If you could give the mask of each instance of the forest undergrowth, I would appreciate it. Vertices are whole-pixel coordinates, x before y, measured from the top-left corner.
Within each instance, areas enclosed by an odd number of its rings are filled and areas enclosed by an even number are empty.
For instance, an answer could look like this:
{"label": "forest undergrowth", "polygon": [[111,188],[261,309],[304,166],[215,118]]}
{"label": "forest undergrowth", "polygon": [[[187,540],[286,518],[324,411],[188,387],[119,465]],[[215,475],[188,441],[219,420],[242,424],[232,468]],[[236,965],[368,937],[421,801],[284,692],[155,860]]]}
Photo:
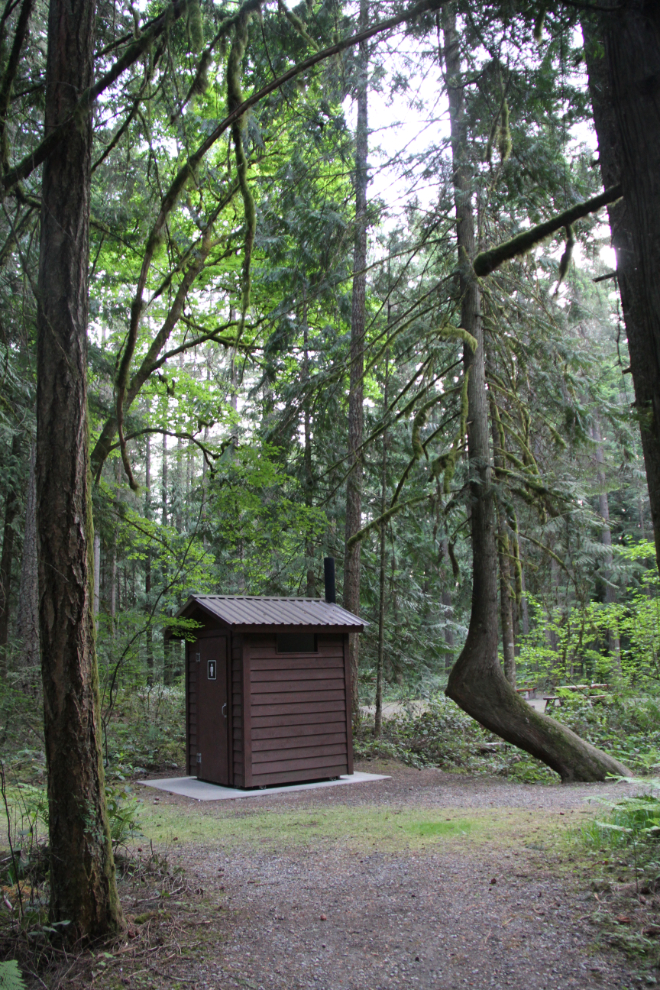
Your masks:
{"label": "forest undergrowth", "polygon": [[[436,767],[449,772],[492,775],[527,783],[559,782],[559,776],[544,764],[487,731],[441,693],[424,702],[423,709],[413,700],[398,703],[396,714],[384,717],[381,737],[374,738],[374,715],[365,712],[353,738],[356,759],[393,758],[413,767]],[[153,772],[185,774],[184,755],[185,740],[184,687],[179,683],[172,686],[130,685],[118,692],[111,709],[106,709],[103,722],[103,742],[107,780],[123,782]],[[549,714],[595,746],[608,751],[638,775],[655,774],[660,768],[660,698],[651,693],[638,693],[632,688],[610,694],[596,704],[580,694],[563,697],[561,706],[550,709]],[[0,696],[0,730],[8,773],[26,785],[45,786],[45,766],[39,733],[33,727],[34,697],[5,690]]]}
{"label": "forest undergrowth", "polygon": [[[361,758],[392,757],[414,767],[437,767],[450,772],[495,775],[527,783],[559,782],[559,775],[539,761],[487,731],[444,696],[436,696],[420,711],[412,704],[403,704],[395,717],[384,720],[381,738],[374,738],[373,717],[365,716],[355,739],[355,754]],[[660,768],[660,702],[653,696],[619,696],[612,694],[597,705],[580,696],[562,698],[562,706],[552,709],[551,715],[592,744],[611,753],[637,774],[646,774]]]}

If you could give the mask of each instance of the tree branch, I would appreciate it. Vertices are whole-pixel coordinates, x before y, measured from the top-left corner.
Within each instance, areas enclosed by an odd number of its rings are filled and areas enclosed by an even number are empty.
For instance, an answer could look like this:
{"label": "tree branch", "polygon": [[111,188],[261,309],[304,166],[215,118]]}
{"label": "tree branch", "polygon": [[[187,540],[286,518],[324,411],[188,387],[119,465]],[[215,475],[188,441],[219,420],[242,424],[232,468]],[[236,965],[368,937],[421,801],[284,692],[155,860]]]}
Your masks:
{"label": "tree branch", "polygon": [[592,199],[574,206],[553,218],[522,233],[495,248],[479,253],[472,264],[478,277],[484,277],[490,274],[505,262],[515,257],[526,253],[539,242],[564,227],[592,213],[622,197],[622,187],[618,183]]}

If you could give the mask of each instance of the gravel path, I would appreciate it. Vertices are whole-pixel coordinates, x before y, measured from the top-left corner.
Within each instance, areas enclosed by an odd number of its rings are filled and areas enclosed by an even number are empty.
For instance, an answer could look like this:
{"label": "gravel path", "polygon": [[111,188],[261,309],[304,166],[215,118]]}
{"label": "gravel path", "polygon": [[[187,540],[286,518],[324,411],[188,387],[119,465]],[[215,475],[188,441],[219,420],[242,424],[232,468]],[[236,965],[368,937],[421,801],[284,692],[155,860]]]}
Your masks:
{"label": "gravel path", "polygon": [[[567,846],[548,839],[548,832],[579,821],[582,813],[592,814],[586,799],[623,791],[624,785],[519,785],[493,779],[466,777],[371,764],[360,769],[394,774],[388,781],[192,807],[198,816],[238,820],[245,825],[246,842],[182,844],[171,855],[201,887],[204,936],[167,971],[170,984],[198,988],[250,987],[254,990],[402,990],[406,988],[441,990],[510,987],[520,990],[638,986],[641,980],[617,952],[597,948],[587,881],[572,877],[566,868]],[[399,813],[445,811],[435,819],[454,832],[427,844],[379,842],[367,836],[353,835],[350,842],[319,838],[290,843],[286,833],[266,850],[248,838],[251,820],[296,811],[298,827],[340,809],[378,809]],[[158,803],[171,814],[178,808],[188,816],[193,812],[188,800],[166,795]],[[462,833],[461,822],[478,821],[474,837]],[[143,986],[125,976],[123,985]]]}

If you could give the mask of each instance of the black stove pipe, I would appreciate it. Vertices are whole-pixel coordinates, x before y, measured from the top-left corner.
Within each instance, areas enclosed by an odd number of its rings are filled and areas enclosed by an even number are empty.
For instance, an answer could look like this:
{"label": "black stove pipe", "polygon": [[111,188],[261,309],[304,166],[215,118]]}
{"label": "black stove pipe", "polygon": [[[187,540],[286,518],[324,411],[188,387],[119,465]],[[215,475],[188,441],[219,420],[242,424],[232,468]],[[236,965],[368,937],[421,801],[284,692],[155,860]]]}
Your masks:
{"label": "black stove pipe", "polygon": [[328,603],[336,603],[335,580],[335,561],[333,557],[324,557],[324,573],[325,595],[325,601]]}

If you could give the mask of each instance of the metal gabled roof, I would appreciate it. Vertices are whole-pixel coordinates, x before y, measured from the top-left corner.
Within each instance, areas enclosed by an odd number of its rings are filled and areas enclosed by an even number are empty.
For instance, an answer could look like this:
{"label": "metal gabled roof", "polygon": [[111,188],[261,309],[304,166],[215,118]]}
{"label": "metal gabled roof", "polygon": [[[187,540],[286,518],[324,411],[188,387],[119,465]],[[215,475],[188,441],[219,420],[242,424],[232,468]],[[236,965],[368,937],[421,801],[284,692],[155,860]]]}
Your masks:
{"label": "metal gabled roof", "polygon": [[322,599],[254,596],[192,595],[179,611],[178,617],[187,612],[193,603],[230,626],[307,626],[348,629],[358,632],[364,629],[364,621],[336,604],[329,603]]}

